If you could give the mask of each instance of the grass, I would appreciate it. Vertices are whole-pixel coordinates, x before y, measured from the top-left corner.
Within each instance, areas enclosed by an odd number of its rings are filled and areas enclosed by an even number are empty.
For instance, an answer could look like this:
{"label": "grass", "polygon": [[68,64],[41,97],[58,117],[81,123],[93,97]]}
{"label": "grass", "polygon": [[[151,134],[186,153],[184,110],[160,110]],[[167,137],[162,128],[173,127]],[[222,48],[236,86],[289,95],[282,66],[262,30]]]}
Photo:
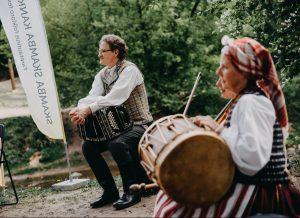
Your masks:
{"label": "grass", "polygon": [[[57,194],[63,191],[53,190],[52,188],[48,188],[34,187],[28,188],[18,187],[16,189],[18,196],[19,199],[30,198],[38,197],[40,198],[44,198],[50,195]],[[16,201],[15,200],[14,194],[12,188],[9,187],[4,189],[0,190],[0,204],[12,202]],[[93,187],[97,187],[98,185],[97,181],[95,180],[91,180],[88,185],[82,188],[82,191],[86,192],[90,190]]]}
{"label": "grass", "polygon": [[[67,167],[66,157],[55,160],[55,161],[47,163],[42,163],[37,167],[24,166],[22,167],[14,167],[13,169],[13,173],[14,175],[31,174],[37,172],[45,171],[51,169],[66,167]],[[84,161],[82,156],[80,153],[76,152],[75,152],[70,155],[70,162],[71,166],[78,166],[85,162]]]}
{"label": "grass", "polygon": [[299,150],[288,160],[290,160],[291,170],[293,174],[294,175],[298,177],[300,176],[300,152]]}

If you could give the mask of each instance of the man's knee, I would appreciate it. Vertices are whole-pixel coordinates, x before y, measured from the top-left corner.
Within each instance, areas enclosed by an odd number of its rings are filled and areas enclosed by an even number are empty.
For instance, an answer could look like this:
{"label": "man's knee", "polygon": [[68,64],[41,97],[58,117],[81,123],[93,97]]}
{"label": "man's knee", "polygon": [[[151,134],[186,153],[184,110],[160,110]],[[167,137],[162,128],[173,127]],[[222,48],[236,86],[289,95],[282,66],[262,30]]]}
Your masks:
{"label": "man's knee", "polygon": [[82,151],[84,155],[85,156],[89,156],[95,152],[93,148],[94,148],[94,147],[91,142],[87,141],[84,141],[82,144]]}
{"label": "man's knee", "polygon": [[118,141],[111,141],[113,142],[109,143],[108,147],[110,151],[113,155],[115,154],[119,154],[123,152],[126,152],[128,149],[128,145],[126,143]]}

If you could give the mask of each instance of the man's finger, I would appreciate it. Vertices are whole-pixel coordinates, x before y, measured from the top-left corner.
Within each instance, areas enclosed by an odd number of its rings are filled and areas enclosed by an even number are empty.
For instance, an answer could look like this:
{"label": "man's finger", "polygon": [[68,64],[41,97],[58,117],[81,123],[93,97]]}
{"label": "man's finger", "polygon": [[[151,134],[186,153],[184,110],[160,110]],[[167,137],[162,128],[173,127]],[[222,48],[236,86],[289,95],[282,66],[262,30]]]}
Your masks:
{"label": "man's finger", "polygon": [[80,118],[78,115],[76,115],[71,119],[73,123],[74,122],[77,123]]}
{"label": "man's finger", "polygon": [[78,124],[83,125],[85,123],[85,119],[82,118],[78,123]]}
{"label": "man's finger", "polygon": [[76,113],[78,109],[77,108],[73,108],[69,113],[69,116],[74,116]]}

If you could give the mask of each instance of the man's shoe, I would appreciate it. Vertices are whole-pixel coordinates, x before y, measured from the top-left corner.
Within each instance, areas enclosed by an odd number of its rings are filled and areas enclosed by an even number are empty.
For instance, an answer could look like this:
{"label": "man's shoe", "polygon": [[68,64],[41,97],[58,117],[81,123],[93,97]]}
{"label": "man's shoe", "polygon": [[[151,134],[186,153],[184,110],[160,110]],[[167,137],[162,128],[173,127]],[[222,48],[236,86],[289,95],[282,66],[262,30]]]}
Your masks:
{"label": "man's shoe", "polygon": [[139,193],[138,194],[134,194],[124,193],[122,197],[117,201],[113,204],[113,207],[117,210],[119,210],[127,208],[136,204],[141,201],[141,197]]}
{"label": "man's shoe", "polygon": [[90,204],[90,207],[93,208],[99,208],[103,206],[114,202],[119,199],[119,195],[111,196],[102,195],[102,196],[95,201]]}

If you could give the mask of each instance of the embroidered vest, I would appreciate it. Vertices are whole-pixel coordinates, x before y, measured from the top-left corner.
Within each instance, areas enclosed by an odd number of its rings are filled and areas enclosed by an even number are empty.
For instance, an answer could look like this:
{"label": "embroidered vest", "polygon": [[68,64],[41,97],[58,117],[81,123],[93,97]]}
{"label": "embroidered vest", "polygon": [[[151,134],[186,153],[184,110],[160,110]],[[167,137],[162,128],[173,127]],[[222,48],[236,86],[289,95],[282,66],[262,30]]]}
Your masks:
{"label": "embroidered vest", "polygon": [[[249,176],[242,173],[237,169],[235,176],[235,181],[239,183],[247,184],[251,184],[268,185],[277,183],[286,184],[288,183],[288,174],[284,171],[285,163],[284,146],[283,139],[283,135],[281,127],[279,123],[276,118],[275,123],[273,127],[273,140],[271,154],[270,159],[267,163],[258,173],[253,176]],[[224,125],[226,127],[230,127],[230,122],[233,109],[238,101],[239,98],[234,101],[229,110],[227,118]],[[247,91],[243,93],[246,94],[265,95],[261,92]]]}
{"label": "embroidered vest", "polygon": [[[134,123],[134,124],[141,125],[146,124],[152,121],[153,121],[153,119],[149,109],[148,99],[144,82],[143,83],[135,87],[131,93],[129,97],[124,103],[124,104],[128,111],[130,116]],[[111,90],[116,81],[118,80],[119,76],[126,67],[133,65],[135,66],[134,64],[128,61],[125,61],[118,63],[114,72],[115,73],[109,73],[106,67],[101,75],[101,78],[104,85],[105,95],[109,93]]]}

